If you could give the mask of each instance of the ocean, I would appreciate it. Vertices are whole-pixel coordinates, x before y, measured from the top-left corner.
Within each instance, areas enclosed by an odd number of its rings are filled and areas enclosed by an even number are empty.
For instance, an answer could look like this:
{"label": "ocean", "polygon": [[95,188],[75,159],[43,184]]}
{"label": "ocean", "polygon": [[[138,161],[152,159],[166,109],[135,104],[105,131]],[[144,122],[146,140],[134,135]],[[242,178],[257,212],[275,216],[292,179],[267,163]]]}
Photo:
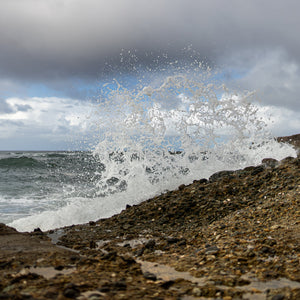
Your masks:
{"label": "ocean", "polygon": [[295,156],[292,148],[274,142],[272,153],[261,151],[251,158],[237,160],[233,163],[232,158],[226,159],[209,158],[205,155],[184,157],[188,154],[174,154],[166,153],[154,156],[166,161],[161,164],[148,158],[130,154],[130,158],[125,154],[118,155],[110,154],[110,160],[103,163],[98,156],[91,152],[0,152],[0,222],[5,223],[22,231],[31,231],[37,227],[46,230],[74,224],[84,223],[101,218],[109,217],[125,208],[127,204],[131,205],[136,204],[165,191],[177,188],[181,184],[188,184],[194,180],[209,176],[215,172],[226,169],[236,169],[255,164],[259,164],[262,158],[271,156],[280,159],[288,155]]}
{"label": "ocean", "polygon": [[169,190],[175,189],[182,184],[188,184],[222,170],[233,170],[260,164],[263,158],[271,157],[279,160],[289,156],[296,156],[296,152],[291,146],[277,142],[268,131],[258,108],[252,100],[254,93],[246,91],[238,93],[211,79],[197,63],[184,69],[181,67],[165,74],[152,72],[152,79],[144,80],[144,75],[131,87],[116,80],[104,85],[93,105],[89,118],[89,131],[82,134],[82,142],[89,151],[73,152],[6,151],[0,152],[0,221],[21,231],[31,231],[37,228],[47,230],[64,226],[83,223],[112,216],[125,208],[127,204],[134,205]]}

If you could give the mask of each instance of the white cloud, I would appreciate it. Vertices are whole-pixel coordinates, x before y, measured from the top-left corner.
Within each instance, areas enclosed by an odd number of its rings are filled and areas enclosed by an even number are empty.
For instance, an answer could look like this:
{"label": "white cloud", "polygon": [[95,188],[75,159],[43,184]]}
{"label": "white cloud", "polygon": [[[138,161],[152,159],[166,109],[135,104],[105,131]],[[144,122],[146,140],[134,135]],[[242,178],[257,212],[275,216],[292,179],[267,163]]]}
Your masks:
{"label": "white cloud", "polygon": [[275,136],[283,136],[288,135],[295,134],[299,133],[300,123],[299,112],[283,107],[271,106],[263,106],[259,105],[258,116],[263,120],[267,127],[266,128]]}
{"label": "white cloud", "polygon": [[[32,97],[34,98],[9,98],[5,100],[6,111],[0,112],[0,124],[1,128],[0,135],[0,148],[10,148],[6,140],[11,139],[14,145],[19,141],[21,150],[24,143],[33,150],[43,148],[52,147],[61,143],[65,143],[69,140],[80,138],[88,129],[89,123],[88,117],[92,108],[91,104],[78,100],[52,97],[44,98]],[[47,144],[41,145],[41,142]],[[28,144],[29,139],[31,144]]]}

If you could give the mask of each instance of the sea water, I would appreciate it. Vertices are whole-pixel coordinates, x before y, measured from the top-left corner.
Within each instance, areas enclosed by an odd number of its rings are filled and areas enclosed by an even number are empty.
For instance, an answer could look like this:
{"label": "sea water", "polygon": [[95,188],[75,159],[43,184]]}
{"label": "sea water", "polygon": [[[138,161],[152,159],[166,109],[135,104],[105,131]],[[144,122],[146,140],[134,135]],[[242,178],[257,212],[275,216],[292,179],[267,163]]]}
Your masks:
{"label": "sea water", "polygon": [[295,150],[290,146],[277,142],[267,131],[264,121],[253,102],[254,93],[246,91],[231,91],[207,69],[204,70],[200,63],[196,62],[185,67],[180,66],[147,71],[122,81],[116,78],[103,85],[98,96],[93,102],[93,112],[89,118],[91,124],[89,133],[82,137],[82,141],[90,145],[88,151],[76,152],[0,152],[0,221],[16,228],[20,231],[29,231],[38,227],[44,230],[82,223],[107,217],[120,212],[127,204],[131,205],[136,204],[168,190],[175,189],[181,184],[188,184],[195,180],[208,177],[217,171],[238,169],[251,165],[258,165],[264,157],[272,157],[279,160],[287,156],[296,156]]}

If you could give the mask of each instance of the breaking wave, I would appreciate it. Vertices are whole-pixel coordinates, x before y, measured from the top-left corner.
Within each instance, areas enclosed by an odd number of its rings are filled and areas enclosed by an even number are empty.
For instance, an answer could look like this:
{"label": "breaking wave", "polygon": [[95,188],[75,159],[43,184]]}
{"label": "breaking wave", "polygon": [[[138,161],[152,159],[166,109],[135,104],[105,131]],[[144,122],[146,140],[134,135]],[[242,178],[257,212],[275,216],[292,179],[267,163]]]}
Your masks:
{"label": "breaking wave", "polygon": [[188,184],[197,179],[206,178],[217,171],[238,169],[251,165],[258,165],[264,157],[271,157],[278,159],[297,155],[292,147],[278,142],[267,132],[265,123],[258,115],[258,110],[254,103],[255,93],[247,91],[231,91],[222,82],[222,76],[211,72],[208,68],[202,66],[197,60],[187,66],[172,64],[170,68],[165,67],[154,71],[150,70],[138,71],[133,75],[117,78],[103,85],[94,104],[93,113],[90,117],[91,131],[85,138],[85,143],[90,143],[94,161],[102,165],[101,176],[94,173],[89,176],[94,192],[92,197],[86,197],[79,193],[68,199],[67,204],[54,210],[46,211],[13,221],[10,225],[22,231],[39,227],[43,230],[74,224],[82,223],[110,216],[119,212],[129,204],[135,204],[168,190],[177,188],[181,184]]}

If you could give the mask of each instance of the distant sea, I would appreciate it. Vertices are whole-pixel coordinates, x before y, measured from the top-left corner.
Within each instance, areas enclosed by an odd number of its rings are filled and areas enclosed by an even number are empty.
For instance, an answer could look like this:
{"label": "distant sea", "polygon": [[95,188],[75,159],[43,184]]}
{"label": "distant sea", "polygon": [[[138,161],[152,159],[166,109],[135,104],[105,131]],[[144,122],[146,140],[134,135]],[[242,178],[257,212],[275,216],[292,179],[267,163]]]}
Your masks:
{"label": "distant sea", "polygon": [[96,160],[90,152],[6,152],[0,152],[0,222],[9,223],[15,220],[48,211],[56,210],[67,205],[75,198],[92,198],[97,196],[97,189],[94,183],[101,176],[104,166]]}

